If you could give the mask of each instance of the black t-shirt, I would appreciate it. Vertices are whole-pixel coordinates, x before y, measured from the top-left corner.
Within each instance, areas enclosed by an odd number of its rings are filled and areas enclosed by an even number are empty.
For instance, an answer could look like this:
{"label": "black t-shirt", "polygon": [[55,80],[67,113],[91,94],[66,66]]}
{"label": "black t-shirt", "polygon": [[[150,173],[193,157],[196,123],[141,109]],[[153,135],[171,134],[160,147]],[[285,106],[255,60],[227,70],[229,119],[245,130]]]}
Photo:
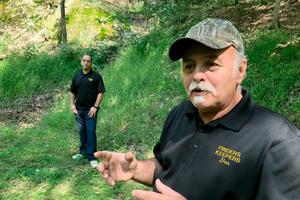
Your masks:
{"label": "black t-shirt", "polygon": [[90,69],[90,73],[85,74],[82,72],[76,74],[72,80],[70,90],[75,96],[75,105],[77,109],[84,110],[89,110],[94,104],[99,93],[103,93],[105,92],[105,88],[103,80],[100,74],[97,73],[91,70]]}
{"label": "black t-shirt", "polygon": [[264,200],[268,199],[277,200],[293,200],[300,199],[300,134],[298,129],[281,116],[255,104],[251,101],[249,93],[244,90],[242,99],[234,109],[225,116],[205,125],[200,118],[197,110],[190,101],[184,102],[171,111],[165,123],[160,140],[153,150],[156,158],[162,166],[162,170],[154,175],[154,181],[157,177],[164,183],[190,200]]}

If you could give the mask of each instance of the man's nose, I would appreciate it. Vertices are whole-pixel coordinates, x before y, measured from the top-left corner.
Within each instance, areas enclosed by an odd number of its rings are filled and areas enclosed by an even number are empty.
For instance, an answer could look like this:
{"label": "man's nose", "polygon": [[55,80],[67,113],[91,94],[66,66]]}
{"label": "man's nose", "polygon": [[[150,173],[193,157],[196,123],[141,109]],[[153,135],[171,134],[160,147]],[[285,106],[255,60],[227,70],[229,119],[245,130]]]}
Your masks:
{"label": "man's nose", "polygon": [[196,67],[193,74],[193,80],[198,83],[205,80],[206,78],[206,70],[204,70],[204,69],[200,67]]}

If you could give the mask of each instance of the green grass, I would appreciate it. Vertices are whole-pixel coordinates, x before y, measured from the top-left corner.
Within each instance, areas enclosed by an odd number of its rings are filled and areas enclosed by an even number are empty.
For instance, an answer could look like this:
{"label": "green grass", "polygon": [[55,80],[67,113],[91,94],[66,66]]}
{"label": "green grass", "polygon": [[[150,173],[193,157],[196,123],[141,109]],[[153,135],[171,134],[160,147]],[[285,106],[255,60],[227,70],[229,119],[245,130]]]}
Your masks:
{"label": "green grass", "polygon": [[96,171],[90,167],[88,162],[83,161],[73,162],[70,156],[77,151],[78,139],[73,116],[69,113],[68,106],[68,94],[65,98],[45,114],[41,121],[37,122],[33,128],[22,128],[14,126],[1,126],[0,141],[1,139],[0,152],[0,157],[1,161],[0,166],[1,173],[0,182],[0,199],[96,199],[117,199],[115,197],[124,193],[123,186],[128,191],[133,189],[136,184],[123,185],[119,184],[114,188],[107,186],[100,178]]}
{"label": "green grass", "polygon": [[[55,199],[131,199],[131,191],[135,188],[147,188],[132,182],[125,184],[121,183],[113,188],[106,185],[95,171],[89,168],[88,163],[81,162],[77,163],[72,162],[71,155],[77,152],[78,138],[73,117],[69,110],[68,92],[63,100],[57,102],[55,106],[46,112],[40,121],[36,122],[34,128],[26,128],[5,126],[1,128],[0,139],[3,143],[0,147],[1,165],[0,169],[4,172],[0,180],[1,195],[5,199],[44,199],[48,197]],[[122,151],[130,150],[135,152],[140,159],[151,156],[152,148],[160,135],[164,119],[168,111],[183,98],[183,90],[179,80],[178,66],[168,63],[165,46],[171,41],[167,39],[160,39],[158,43],[158,38],[167,38],[163,33],[157,33],[140,40],[137,44],[123,51],[119,59],[111,65],[106,67],[102,73],[106,86],[107,92],[100,108],[98,128],[98,149],[102,149]],[[149,45],[156,41],[156,46]],[[19,188],[14,190],[9,188]]]}
{"label": "green grass", "polygon": [[26,54],[26,50],[24,55],[16,54],[11,55],[5,62],[2,62],[0,67],[1,71],[0,76],[0,94],[1,92],[0,100],[3,104],[7,104],[13,99],[26,98],[33,94],[38,92],[50,90],[54,88],[59,84],[64,84],[68,81],[75,71],[80,69],[79,59],[80,61],[79,53],[70,49],[66,50],[60,51],[53,55],[49,55],[44,53],[40,54]]}
{"label": "green grass", "polygon": [[[64,98],[60,100],[35,123],[33,128],[24,128],[16,126],[1,126],[0,139],[1,143],[0,150],[1,165],[0,191],[2,199],[131,199],[131,191],[135,188],[148,188],[132,182],[126,183],[120,183],[114,188],[107,186],[99,177],[96,171],[91,169],[87,162],[72,162],[71,157],[72,153],[76,153],[78,141],[74,118],[69,112],[69,96],[66,92]],[[167,47],[172,40],[163,33],[155,32],[140,40],[134,45],[122,51],[118,59],[101,72],[105,81],[107,91],[100,109],[97,129],[98,137],[98,149],[114,150],[123,152],[129,150],[135,152],[139,158],[145,158],[151,156],[153,146],[159,138],[164,120],[168,112],[172,107],[185,98],[184,92],[179,77],[179,63],[170,63],[167,58]],[[288,95],[293,91],[297,91],[297,85],[299,81],[295,75],[298,71],[299,50],[298,46],[293,44],[283,47],[279,46],[289,41],[289,36],[281,32],[267,34],[257,33],[257,38],[248,44],[249,70],[244,86],[250,89],[256,101],[284,114],[288,113],[287,117],[299,124],[299,94],[295,96]],[[286,106],[289,101],[290,105]]]}
{"label": "green grass", "polygon": [[[109,67],[103,73],[105,81],[107,85],[107,91],[103,105],[103,117],[100,121],[100,125],[104,132],[110,133],[102,139],[107,142],[104,148],[114,149],[123,148],[123,146],[137,146],[142,149],[144,144],[146,149],[153,146],[160,133],[162,126],[162,122],[165,117],[168,110],[182,99],[183,90],[179,80],[178,68],[170,65],[167,59],[165,46],[171,41],[164,39],[160,39],[158,43],[158,38],[168,38],[163,34],[154,34],[144,39],[127,51],[124,51],[121,57],[114,65]],[[155,46],[149,45],[155,41]]]}
{"label": "green grass", "polygon": [[299,36],[298,38],[292,35],[288,35],[282,32],[273,32],[264,30],[256,33],[256,39],[249,44],[248,53],[249,64],[247,77],[244,85],[250,89],[255,100],[261,104],[287,117],[296,124],[300,125],[300,79],[299,81],[300,73],[300,55]]}
{"label": "green grass", "polygon": [[[106,52],[110,49],[103,50],[96,46],[84,48],[79,45],[61,49],[51,54],[41,54],[32,49],[28,49],[25,54],[14,54],[0,64],[0,100],[3,106],[17,99],[27,97],[38,92],[43,92],[58,86],[69,84],[72,77],[79,68],[79,56],[84,52],[91,52],[95,58],[96,70],[102,74],[107,89],[99,112],[97,130],[99,150],[111,150],[124,152],[130,150],[136,153],[139,158],[146,158],[152,155],[152,148],[160,136],[163,124],[169,110],[181,101],[186,98],[180,78],[179,71],[179,62],[170,62],[167,57],[168,48],[174,37],[169,30],[161,29],[155,29],[147,36],[137,39],[134,44],[128,46],[120,52],[117,59],[112,63],[104,65]],[[20,125],[0,125],[0,199],[31,199],[35,200],[46,199],[101,199],[105,200],[126,199],[131,199],[131,191],[136,188],[150,189],[134,182],[125,183],[119,183],[113,188],[108,186],[99,176],[97,172],[89,167],[89,163],[84,161],[73,162],[71,158],[72,154],[77,152],[79,139],[75,127],[75,120],[69,109],[69,95],[67,91],[62,91],[64,97],[56,100],[55,104],[49,107],[32,126]],[[299,126],[300,122],[299,69],[299,36],[282,32],[268,31],[264,29],[250,33],[247,39],[246,50],[249,61],[247,77],[243,85],[248,88],[257,102],[282,114]]]}
{"label": "green grass", "polygon": [[37,52],[34,46],[30,46],[22,53],[16,53],[12,54],[4,61],[0,62],[0,100],[2,105],[10,105],[13,99],[17,99],[21,101],[25,101],[33,95],[39,93],[45,93],[59,87],[65,86],[70,84],[70,80],[74,75],[77,72],[81,70],[80,61],[82,54],[87,53],[93,56],[94,59],[93,64],[96,71],[100,71],[111,55],[115,55],[118,50],[118,46],[114,45],[104,45],[102,44],[84,47],[77,44],[71,44],[67,47],[61,47],[52,53],[50,54]]}

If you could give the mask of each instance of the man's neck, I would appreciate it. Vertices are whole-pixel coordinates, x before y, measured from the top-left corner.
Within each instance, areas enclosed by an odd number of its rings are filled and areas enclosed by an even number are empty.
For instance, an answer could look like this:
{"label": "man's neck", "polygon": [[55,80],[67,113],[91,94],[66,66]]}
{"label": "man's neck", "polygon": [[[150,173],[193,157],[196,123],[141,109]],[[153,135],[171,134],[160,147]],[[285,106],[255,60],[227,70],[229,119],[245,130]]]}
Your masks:
{"label": "man's neck", "polygon": [[86,70],[84,69],[82,70],[83,74],[87,74],[92,70],[90,69]]}

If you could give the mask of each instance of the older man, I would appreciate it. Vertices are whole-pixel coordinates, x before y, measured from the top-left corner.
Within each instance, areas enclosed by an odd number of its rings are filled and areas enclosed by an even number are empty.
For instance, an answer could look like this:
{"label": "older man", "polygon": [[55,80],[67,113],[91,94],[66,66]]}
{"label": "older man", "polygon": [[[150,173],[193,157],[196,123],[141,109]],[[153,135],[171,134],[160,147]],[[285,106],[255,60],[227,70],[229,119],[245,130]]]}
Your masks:
{"label": "older man", "polygon": [[102,176],[110,185],[114,185],[116,181],[126,181],[132,179],[147,185],[154,186],[153,191],[134,190],[132,195],[138,199],[157,199],[220,200],[231,199],[242,200],[251,199],[262,200],[269,199],[276,200],[291,199],[299,199],[300,189],[300,133],[298,129],[284,118],[263,107],[256,105],[251,99],[249,92],[240,86],[245,77],[247,66],[247,60],[244,54],[244,46],[240,34],[230,21],[208,18],[193,26],[184,37],[177,40],[170,47],[169,56],[172,61],[182,59],[182,80],[189,99],[179,105],[170,112],[164,126],[161,137],[154,149],[154,158],[147,160],[137,160],[132,153],[119,153],[104,151],[96,152],[95,157],[104,159],[98,167],[98,169]]}

